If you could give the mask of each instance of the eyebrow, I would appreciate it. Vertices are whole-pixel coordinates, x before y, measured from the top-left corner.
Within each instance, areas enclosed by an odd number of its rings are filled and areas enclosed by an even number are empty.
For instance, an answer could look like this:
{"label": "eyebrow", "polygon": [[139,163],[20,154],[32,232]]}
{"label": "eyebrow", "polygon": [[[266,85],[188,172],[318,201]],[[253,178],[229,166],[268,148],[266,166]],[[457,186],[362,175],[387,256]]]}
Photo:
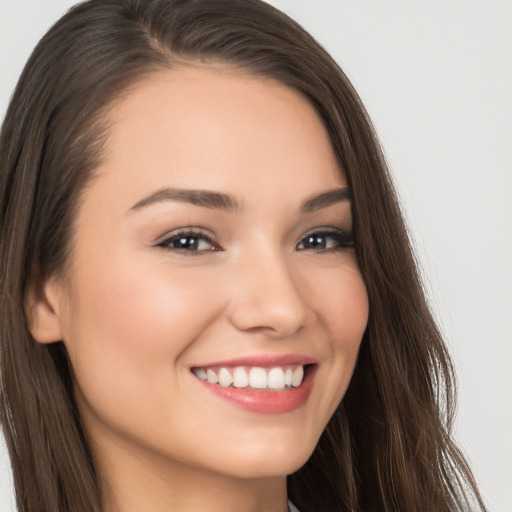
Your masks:
{"label": "eyebrow", "polygon": [[[150,205],[167,201],[172,201],[191,204],[197,206],[212,209],[218,209],[231,212],[236,212],[241,210],[241,203],[231,195],[221,192],[205,190],[170,188],[166,188],[157,191],[139,201],[129,209],[132,210],[138,210]],[[308,199],[300,206],[300,213],[309,213],[323,209],[333,205],[339,202],[346,201],[351,199],[351,193],[350,188],[346,187],[329,190],[314,196]]]}
{"label": "eyebrow", "polygon": [[303,213],[310,213],[333,205],[340,202],[351,200],[352,195],[350,189],[347,187],[330,190],[306,200],[299,209]]}
{"label": "eyebrow", "polygon": [[133,205],[130,210],[137,210],[152,204],[168,201],[173,201],[192,204],[198,206],[210,209],[218,209],[228,211],[237,211],[241,209],[240,203],[231,195],[219,192],[204,190],[166,188],[157,191]]}

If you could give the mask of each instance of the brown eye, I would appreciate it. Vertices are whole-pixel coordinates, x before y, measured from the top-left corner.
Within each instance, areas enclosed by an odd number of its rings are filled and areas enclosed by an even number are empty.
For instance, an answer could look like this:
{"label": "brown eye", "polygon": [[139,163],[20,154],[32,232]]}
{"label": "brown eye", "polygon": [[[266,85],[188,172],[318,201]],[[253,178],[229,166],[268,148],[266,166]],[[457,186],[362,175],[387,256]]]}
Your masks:
{"label": "brown eye", "polygon": [[336,229],[337,230],[324,231],[317,231],[306,235],[297,245],[297,250],[311,250],[320,252],[325,251],[325,252],[346,249],[354,246],[354,242],[352,234],[349,232],[344,230]]}
{"label": "brown eye", "polygon": [[217,251],[222,249],[208,236],[203,233],[192,231],[180,231],[182,232],[177,232],[169,236],[157,245],[165,249],[188,252],[198,252]]}

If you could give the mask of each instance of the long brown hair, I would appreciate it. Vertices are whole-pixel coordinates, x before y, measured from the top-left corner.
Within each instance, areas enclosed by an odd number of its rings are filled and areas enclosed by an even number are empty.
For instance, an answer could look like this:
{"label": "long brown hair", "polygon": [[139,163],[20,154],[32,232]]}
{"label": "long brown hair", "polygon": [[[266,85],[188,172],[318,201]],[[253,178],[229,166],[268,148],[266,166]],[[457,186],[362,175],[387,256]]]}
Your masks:
{"label": "long brown hair", "polygon": [[453,368],[424,296],[409,240],[382,153],[367,114],[348,79],[321,46],[296,23],[272,7],[258,0],[91,0],[78,5],[55,24],[36,47],[23,72],[9,106],[0,137],[0,307],[1,418],[13,470],[19,512],[101,512],[100,484],[73,396],[72,371],[63,344],[42,345],[35,342],[28,331],[25,302],[27,288],[64,269],[72,237],[74,215],[82,191],[94,177],[108,132],[101,115],[133,82],[153,71],[197,61],[223,63],[253,74],[274,79],[300,92],[314,106],[327,128],[335,152],[352,190],[357,256],[370,299],[370,315],[352,382],[308,463],[287,478],[290,497],[302,511],[415,511],[486,510],[469,469],[450,437],[454,408]]}

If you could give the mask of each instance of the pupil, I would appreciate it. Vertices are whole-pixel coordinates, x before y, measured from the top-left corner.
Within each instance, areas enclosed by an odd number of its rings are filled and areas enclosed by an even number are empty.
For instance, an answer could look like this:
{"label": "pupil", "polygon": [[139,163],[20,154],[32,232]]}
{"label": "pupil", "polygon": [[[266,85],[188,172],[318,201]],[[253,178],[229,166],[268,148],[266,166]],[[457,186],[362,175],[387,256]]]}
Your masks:
{"label": "pupil", "polygon": [[181,249],[197,249],[198,245],[198,241],[197,238],[191,237],[183,237],[174,241],[173,246],[174,248]]}
{"label": "pupil", "polygon": [[325,248],[325,237],[321,236],[312,236],[308,237],[307,242],[308,247],[315,248]]}

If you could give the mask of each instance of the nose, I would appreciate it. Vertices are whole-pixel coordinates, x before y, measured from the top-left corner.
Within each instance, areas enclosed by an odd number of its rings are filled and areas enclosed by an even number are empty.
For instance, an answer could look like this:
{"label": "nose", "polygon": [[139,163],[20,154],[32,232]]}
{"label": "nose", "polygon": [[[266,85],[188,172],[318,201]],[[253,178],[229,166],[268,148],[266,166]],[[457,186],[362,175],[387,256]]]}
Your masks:
{"label": "nose", "polygon": [[262,255],[260,251],[259,255],[241,262],[231,276],[235,290],[230,310],[231,321],[236,328],[244,331],[257,332],[263,332],[276,339],[292,336],[311,321],[313,313],[304,299],[304,284],[297,270],[281,255],[267,253]]}

